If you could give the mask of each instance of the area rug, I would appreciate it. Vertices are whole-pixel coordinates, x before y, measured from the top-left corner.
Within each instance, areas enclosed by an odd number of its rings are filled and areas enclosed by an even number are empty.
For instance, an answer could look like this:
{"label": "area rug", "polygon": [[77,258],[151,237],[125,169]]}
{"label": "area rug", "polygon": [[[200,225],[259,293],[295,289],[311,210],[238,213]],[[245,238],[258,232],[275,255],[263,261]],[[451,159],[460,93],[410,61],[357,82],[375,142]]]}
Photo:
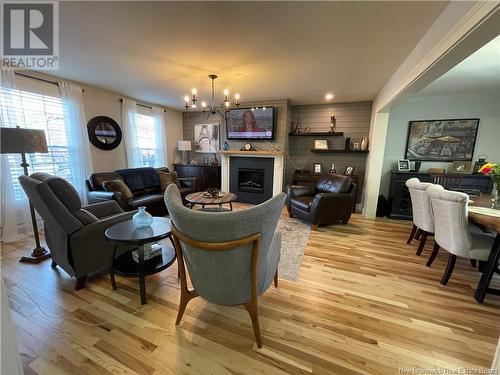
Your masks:
{"label": "area rug", "polygon": [[310,233],[310,225],[297,219],[289,218],[281,218],[278,225],[281,231],[282,240],[281,251],[281,256],[279,266],[279,277],[291,281],[297,281],[299,277],[299,273]]}

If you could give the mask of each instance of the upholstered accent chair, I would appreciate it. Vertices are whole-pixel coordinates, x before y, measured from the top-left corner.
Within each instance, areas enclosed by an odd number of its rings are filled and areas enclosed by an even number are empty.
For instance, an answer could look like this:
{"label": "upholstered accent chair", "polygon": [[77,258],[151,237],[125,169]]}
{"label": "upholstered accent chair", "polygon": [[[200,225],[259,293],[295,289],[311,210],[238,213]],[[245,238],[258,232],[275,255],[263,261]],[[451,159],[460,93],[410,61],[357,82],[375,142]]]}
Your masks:
{"label": "upholstered accent chair", "polygon": [[415,237],[419,237],[420,241],[417,250],[416,255],[421,255],[426,243],[427,237],[434,235],[434,219],[432,213],[430,199],[426,191],[428,187],[434,185],[431,183],[422,182],[417,178],[412,178],[406,181],[406,185],[410,193],[412,206],[413,222],[413,227],[406,244],[410,244]]}
{"label": "upholstered accent chair", "polygon": [[441,285],[446,285],[453,271],[457,257],[466,258],[471,260],[486,261],[491,251],[495,236],[491,234],[478,231],[471,231],[468,221],[467,205],[468,203],[468,195],[464,193],[445,190],[441,185],[434,185],[427,188],[427,192],[429,196],[434,217],[435,235],[435,240],[436,244],[430,259],[431,263],[436,256],[440,247],[449,253],[448,264],[441,280]]}
{"label": "upholstered accent chair", "polygon": [[106,240],[104,234],[105,230],[116,223],[130,219],[136,211],[130,212],[124,212],[115,201],[109,201],[83,206],[79,196],[74,188],[65,179],[45,173],[35,173],[30,176],[20,176],[19,181],[31,204],[43,219],[44,223],[45,240],[51,252],[52,260],[52,267],[60,266],[66,273],[77,278],[75,286],[76,290],[81,289],[85,284],[87,276],[91,272],[110,267],[112,258],[113,245]]}
{"label": "upholstered accent chair", "polygon": [[[244,210],[228,212],[206,212],[188,209],[183,204],[177,185],[169,185],[165,193],[165,200],[172,222],[172,230],[179,269],[181,288],[181,298],[176,323],[179,325],[187,304],[193,298],[200,296],[212,303],[223,305],[245,305],[251,317],[254,333],[258,347],[262,347],[258,316],[257,297],[265,292],[274,281],[277,287],[277,272],[281,248],[281,236],[277,226],[281,211],[285,202],[286,195],[282,193],[261,204]],[[186,267],[194,289],[188,291],[186,279]]]}
{"label": "upholstered accent chair", "polygon": [[287,209],[290,217],[296,217],[311,223],[312,229],[316,229],[320,225],[328,225],[342,223],[347,224],[355,207],[355,203],[357,190],[357,184],[353,182],[351,177],[338,174],[326,174],[321,176],[316,185],[287,185]]}

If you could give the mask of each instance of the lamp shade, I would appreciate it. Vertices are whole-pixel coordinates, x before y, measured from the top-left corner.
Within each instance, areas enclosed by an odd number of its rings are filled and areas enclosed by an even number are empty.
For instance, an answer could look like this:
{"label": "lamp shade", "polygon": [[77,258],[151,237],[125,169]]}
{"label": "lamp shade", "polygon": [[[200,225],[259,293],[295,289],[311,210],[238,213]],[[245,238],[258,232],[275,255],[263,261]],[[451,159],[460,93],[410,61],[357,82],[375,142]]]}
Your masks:
{"label": "lamp shade", "polygon": [[19,153],[27,154],[32,153],[47,153],[48,149],[44,130],[19,128],[10,128],[0,127],[0,154]]}
{"label": "lamp shade", "polygon": [[177,146],[179,151],[190,151],[192,150],[191,145],[191,141],[186,141],[182,140],[177,142]]}

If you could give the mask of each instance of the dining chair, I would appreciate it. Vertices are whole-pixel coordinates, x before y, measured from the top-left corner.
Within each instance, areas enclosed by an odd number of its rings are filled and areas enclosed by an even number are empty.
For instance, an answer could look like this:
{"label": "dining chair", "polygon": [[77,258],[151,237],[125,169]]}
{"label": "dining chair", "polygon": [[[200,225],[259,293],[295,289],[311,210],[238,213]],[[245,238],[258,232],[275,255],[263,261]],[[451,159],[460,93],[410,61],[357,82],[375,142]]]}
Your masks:
{"label": "dining chair", "polygon": [[465,258],[471,260],[486,261],[492,248],[495,238],[492,234],[475,231],[471,231],[468,222],[468,195],[464,193],[445,190],[441,185],[432,185],[426,190],[429,196],[434,217],[434,236],[436,245],[429,260],[431,264],[440,248],[446,250],[449,254],[447,266],[441,280],[441,285],[446,285],[453,271],[457,257]]}
{"label": "dining chair", "polygon": [[448,190],[460,190],[462,186],[462,184],[463,176],[459,175],[457,175],[435,174],[431,176],[431,181],[435,184],[440,185],[444,188]]}
{"label": "dining chair", "polygon": [[406,244],[410,244],[413,238],[420,236],[420,240],[416,255],[421,255],[427,240],[427,237],[434,235],[434,221],[431,210],[431,207],[428,194],[426,192],[427,188],[433,184],[430,183],[422,182],[417,178],[412,178],[406,181],[406,185],[410,193],[412,206],[413,220],[413,227]]}

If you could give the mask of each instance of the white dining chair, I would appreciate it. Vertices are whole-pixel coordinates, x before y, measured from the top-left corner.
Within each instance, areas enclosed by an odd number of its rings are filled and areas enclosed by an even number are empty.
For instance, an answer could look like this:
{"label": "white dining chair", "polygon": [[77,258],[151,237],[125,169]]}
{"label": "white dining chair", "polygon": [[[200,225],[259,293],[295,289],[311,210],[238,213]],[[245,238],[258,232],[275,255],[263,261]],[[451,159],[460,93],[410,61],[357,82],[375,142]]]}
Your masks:
{"label": "white dining chair", "polygon": [[415,255],[421,255],[422,252],[426,243],[427,237],[434,234],[434,221],[428,194],[426,193],[427,187],[434,185],[431,183],[422,182],[417,178],[412,178],[406,181],[406,185],[410,193],[412,206],[413,220],[413,227],[407,242],[408,245],[416,236],[420,235],[420,242]]}
{"label": "white dining chair", "polygon": [[492,248],[495,237],[491,234],[478,231],[471,230],[468,221],[468,195],[464,193],[445,190],[441,185],[434,185],[427,188],[426,192],[429,195],[434,219],[434,237],[436,244],[435,249],[431,257],[433,261],[440,247],[449,253],[448,262],[444,273],[441,280],[441,285],[446,285],[453,271],[457,257],[481,261],[486,261]]}

